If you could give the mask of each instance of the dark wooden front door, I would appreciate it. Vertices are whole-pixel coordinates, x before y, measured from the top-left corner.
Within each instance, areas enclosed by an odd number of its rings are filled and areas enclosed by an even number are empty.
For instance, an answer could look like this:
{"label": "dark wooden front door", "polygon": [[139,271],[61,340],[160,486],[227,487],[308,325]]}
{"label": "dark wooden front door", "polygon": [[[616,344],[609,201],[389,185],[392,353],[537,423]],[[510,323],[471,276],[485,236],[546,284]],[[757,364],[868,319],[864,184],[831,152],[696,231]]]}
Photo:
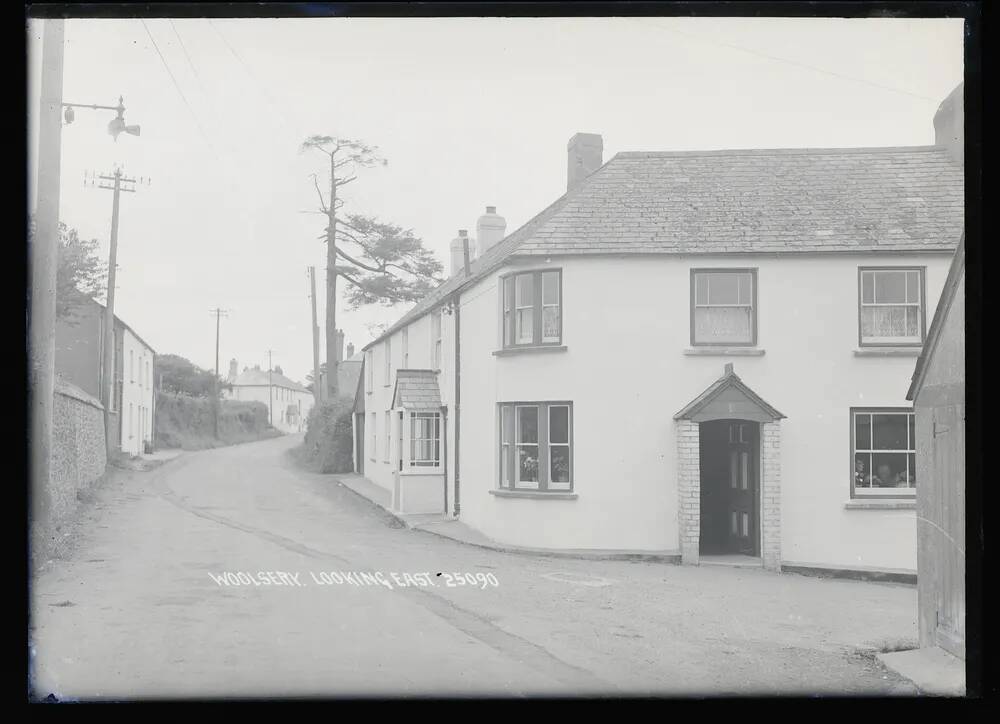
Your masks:
{"label": "dark wooden front door", "polygon": [[758,423],[728,420],[728,435],[725,447],[729,473],[728,500],[728,535],[731,551],[753,556],[759,555],[759,507],[757,461]]}

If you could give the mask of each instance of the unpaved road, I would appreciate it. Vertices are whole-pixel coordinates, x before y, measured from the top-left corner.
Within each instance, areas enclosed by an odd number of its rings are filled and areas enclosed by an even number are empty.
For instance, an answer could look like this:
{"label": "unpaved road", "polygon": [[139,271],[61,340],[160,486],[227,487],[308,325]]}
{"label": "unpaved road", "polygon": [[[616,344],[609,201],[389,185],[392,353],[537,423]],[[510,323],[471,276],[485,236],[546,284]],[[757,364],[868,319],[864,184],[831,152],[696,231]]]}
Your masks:
{"label": "unpaved road", "polygon": [[[118,473],[85,510],[70,553],[45,564],[32,582],[32,650],[34,697],[65,699],[116,699],[370,695],[638,695],[911,694],[912,686],[887,672],[862,651],[916,638],[916,590],[913,586],[818,579],[746,569],[558,559],[493,552],[399,527],[389,516],[329,477],[298,471],[286,454],[300,435],[184,455],[153,471]],[[227,585],[215,582],[224,574],[271,572],[287,585]],[[448,587],[447,573],[493,574],[486,585]],[[342,573],[380,572],[389,585],[354,585]]]}

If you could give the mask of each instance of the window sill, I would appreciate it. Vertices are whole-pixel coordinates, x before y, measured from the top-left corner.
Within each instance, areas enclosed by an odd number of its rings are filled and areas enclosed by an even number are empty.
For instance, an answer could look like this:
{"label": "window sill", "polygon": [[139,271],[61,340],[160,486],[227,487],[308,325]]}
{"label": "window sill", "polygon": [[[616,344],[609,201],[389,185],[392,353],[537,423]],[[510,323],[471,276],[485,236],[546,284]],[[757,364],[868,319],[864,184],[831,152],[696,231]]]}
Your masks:
{"label": "window sill", "polygon": [[844,504],[845,509],[874,510],[915,510],[916,506],[916,499],[853,499]]}
{"label": "window sill", "polygon": [[433,467],[429,466],[425,468],[417,467],[413,467],[398,471],[400,476],[404,477],[409,476],[416,476],[439,475],[443,475],[443,469],[441,466]]}
{"label": "window sill", "polygon": [[684,355],[689,356],[763,356],[765,353],[765,349],[745,347],[730,347],[720,346],[718,347],[706,347],[688,348],[683,351]]}
{"label": "window sill", "polygon": [[542,491],[499,489],[493,489],[488,492],[496,497],[509,498],[543,499],[575,500],[578,496],[576,493],[567,491],[547,492]]}
{"label": "window sill", "polygon": [[917,346],[911,347],[870,347],[858,348],[854,350],[854,356],[859,357],[910,357],[914,358],[919,357],[923,347]]}
{"label": "window sill", "polygon": [[564,352],[568,350],[566,345],[540,345],[536,346],[531,346],[507,348],[496,350],[491,354],[498,357],[516,355],[525,353]]}

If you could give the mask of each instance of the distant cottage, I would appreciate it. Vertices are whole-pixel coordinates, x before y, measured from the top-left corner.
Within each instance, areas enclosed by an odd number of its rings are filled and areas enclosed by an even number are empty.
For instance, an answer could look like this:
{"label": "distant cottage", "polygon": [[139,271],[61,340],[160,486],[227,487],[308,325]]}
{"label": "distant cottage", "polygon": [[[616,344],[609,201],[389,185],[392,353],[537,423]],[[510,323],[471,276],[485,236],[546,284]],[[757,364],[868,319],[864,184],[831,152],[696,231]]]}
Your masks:
{"label": "distant cottage", "polygon": [[[130,327],[115,315],[112,367],[114,371],[114,392],[111,399],[112,434],[114,438],[110,447],[129,455],[138,455],[152,448],[155,405],[154,379],[155,351]],[[97,400],[105,399],[102,358],[103,352],[105,306],[90,298],[74,308],[69,317],[57,320],[55,332],[55,370],[59,379],[74,385]]]}
{"label": "distant cottage", "polygon": [[367,347],[355,407],[356,468],[391,493],[395,510],[419,513],[447,512],[499,542],[527,547],[657,552],[694,565],[709,554],[734,557],[772,569],[838,569],[913,577],[917,567],[915,493],[925,481],[905,381],[926,339],[928,319],[940,296],[965,219],[960,118],[949,105],[935,117],[935,147],[664,152],[623,152],[604,162],[601,136],[577,133],[569,142],[567,192],[510,235],[493,206],[480,218],[475,241],[463,229],[452,244],[452,276]]}
{"label": "distant cottage", "polygon": [[305,430],[306,422],[314,400],[312,393],[302,385],[291,380],[277,370],[261,370],[259,366],[252,368],[245,367],[242,373],[238,372],[238,361],[232,358],[226,380],[232,387],[224,393],[227,399],[261,402],[268,407],[270,424],[275,428],[286,433],[297,433]]}

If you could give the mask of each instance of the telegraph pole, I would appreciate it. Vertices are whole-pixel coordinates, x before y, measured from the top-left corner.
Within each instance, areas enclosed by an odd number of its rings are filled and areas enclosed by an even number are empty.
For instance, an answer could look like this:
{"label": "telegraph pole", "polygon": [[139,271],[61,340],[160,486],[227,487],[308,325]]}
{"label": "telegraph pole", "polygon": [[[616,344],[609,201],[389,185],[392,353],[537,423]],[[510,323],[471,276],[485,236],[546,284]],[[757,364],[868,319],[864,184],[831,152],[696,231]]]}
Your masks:
{"label": "telegraph pole", "polygon": [[313,386],[314,400],[317,405],[321,403],[323,395],[323,387],[320,375],[319,354],[319,330],[317,318],[315,274],[315,265],[309,268],[310,274],[312,318],[313,360]]}
{"label": "telegraph pole", "polygon": [[36,226],[30,248],[31,286],[29,311],[31,428],[31,483],[30,488],[32,522],[47,525],[51,499],[49,486],[55,377],[55,335],[57,262],[59,225],[61,149],[61,115],[62,106],[64,23],[62,19],[44,19],[39,114],[38,163],[36,206]]}
{"label": "telegraph pole", "polygon": [[267,349],[268,357],[268,368],[269,390],[269,423],[273,428],[273,394],[272,371],[273,367],[272,362],[272,354],[273,350]]}
{"label": "telegraph pole", "polygon": [[113,184],[102,183],[96,184],[91,176],[90,186],[113,191],[113,200],[110,242],[107,296],[104,319],[103,357],[102,370],[102,386],[104,410],[107,454],[110,459],[115,451],[113,432],[112,410],[115,391],[114,366],[114,305],[115,299],[120,196],[121,192],[135,192],[136,179],[124,177],[120,168],[116,168],[112,175],[98,175],[96,178]]}
{"label": "telegraph pole", "polygon": [[214,435],[215,439],[219,439],[219,409],[221,404],[219,384],[220,380],[219,373],[219,351],[220,321],[221,317],[228,316],[228,311],[219,308],[210,311],[216,318],[216,344],[215,367],[214,390],[213,410],[214,416]]}

